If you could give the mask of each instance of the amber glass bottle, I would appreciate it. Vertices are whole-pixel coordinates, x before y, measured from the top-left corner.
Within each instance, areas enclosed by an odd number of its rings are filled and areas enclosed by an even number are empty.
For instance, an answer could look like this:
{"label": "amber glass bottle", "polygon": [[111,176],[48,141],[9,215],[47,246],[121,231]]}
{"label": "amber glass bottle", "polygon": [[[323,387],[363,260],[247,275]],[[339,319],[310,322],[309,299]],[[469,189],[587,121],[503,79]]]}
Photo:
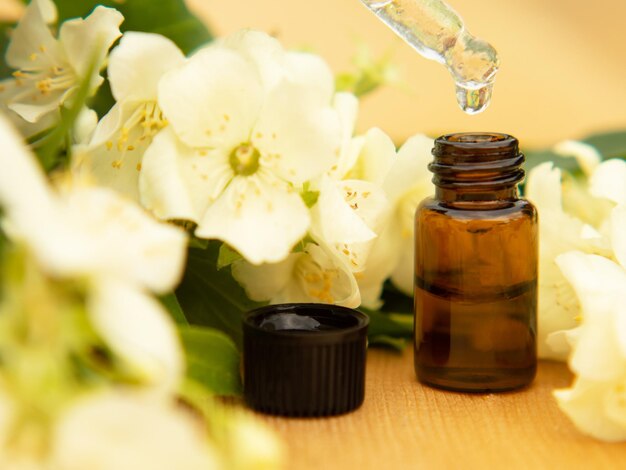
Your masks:
{"label": "amber glass bottle", "polygon": [[434,173],[435,197],[424,200],[418,208],[415,218],[415,369],[419,380],[429,385],[452,390],[481,392],[509,390],[525,386],[533,380],[536,370],[536,321],[538,242],[536,209],[528,201],[519,198],[518,185],[524,178],[523,163],[524,157],[519,151],[517,139],[509,135],[490,133],[463,133],[442,136],[436,140],[433,151],[434,161],[428,167]]}

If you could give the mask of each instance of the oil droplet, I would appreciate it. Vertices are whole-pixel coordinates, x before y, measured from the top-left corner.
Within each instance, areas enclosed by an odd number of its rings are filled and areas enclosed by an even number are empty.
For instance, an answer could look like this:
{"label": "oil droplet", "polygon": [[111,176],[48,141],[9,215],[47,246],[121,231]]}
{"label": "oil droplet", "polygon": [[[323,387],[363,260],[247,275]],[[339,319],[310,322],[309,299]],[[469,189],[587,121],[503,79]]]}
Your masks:
{"label": "oil droplet", "polygon": [[478,88],[468,88],[458,84],[456,86],[456,96],[459,106],[468,114],[472,115],[477,114],[485,110],[490,103],[493,87],[493,82]]}
{"label": "oil droplet", "polygon": [[478,114],[489,106],[496,74],[499,66],[498,55],[494,48],[488,43],[471,35],[467,30],[462,19],[451,7],[441,0],[361,0],[375,15],[424,57],[445,64],[456,85],[456,93],[457,101],[462,110],[469,114]]}

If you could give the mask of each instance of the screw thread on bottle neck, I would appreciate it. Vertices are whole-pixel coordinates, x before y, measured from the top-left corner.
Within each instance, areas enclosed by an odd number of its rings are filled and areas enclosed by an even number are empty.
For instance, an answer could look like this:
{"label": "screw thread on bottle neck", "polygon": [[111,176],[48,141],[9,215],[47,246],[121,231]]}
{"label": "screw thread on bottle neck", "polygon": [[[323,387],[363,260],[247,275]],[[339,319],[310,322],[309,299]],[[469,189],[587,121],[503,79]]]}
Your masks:
{"label": "screw thread on bottle neck", "polygon": [[436,194],[440,199],[469,201],[478,199],[482,201],[517,198],[517,185],[524,179],[525,173],[522,167],[525,157],[519,150],[518,140],[514,137],[506,134],[490,133],[457,133],[442,136],[435,140],[435,145],[432,152],[434,160],[429,166],[429,170],[434,173],[433,182],[436,186]]}

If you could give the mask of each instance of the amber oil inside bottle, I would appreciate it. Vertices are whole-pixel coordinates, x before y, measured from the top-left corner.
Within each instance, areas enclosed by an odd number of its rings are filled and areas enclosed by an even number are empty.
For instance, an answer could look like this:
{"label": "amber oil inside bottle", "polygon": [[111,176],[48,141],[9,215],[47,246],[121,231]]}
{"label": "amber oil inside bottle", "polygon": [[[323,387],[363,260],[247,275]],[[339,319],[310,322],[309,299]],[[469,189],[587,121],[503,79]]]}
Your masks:
{"label": "amber oil inside bottle", "polygon": [[536,370],[536,324],[538,240],[536,211],[532,204],[519,197],[517,185],[524,179],[523,163],[524,157],[519,151],[517,139],[506,134],[484,133],[448,134],[437,139],[433,150],[434,160],[428,167],[434,173],[435,197],[424,200],[417,209],[415,219],[415,371],[420,382],[444,389],[479,392],[510,390],[528,385],[533,380]]}

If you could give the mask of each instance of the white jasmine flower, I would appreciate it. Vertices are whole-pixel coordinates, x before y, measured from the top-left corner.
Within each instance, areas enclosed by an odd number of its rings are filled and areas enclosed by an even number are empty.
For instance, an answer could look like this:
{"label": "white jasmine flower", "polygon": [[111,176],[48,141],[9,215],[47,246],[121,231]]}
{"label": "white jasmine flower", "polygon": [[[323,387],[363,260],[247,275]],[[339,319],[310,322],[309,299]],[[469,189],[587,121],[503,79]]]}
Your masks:
{"label": "white jasmine flower", "polygon": [[367,181],[355,179],[336,181],[324,176],[319,187],[319,196],[317,202],[312,209],[312,220],[311,235],[314,240],[327,246],[333,251],[335,256],[343,258],[346,265],[354,272],[362,272],[365,268],[371,247],[383,226],[388,208],[387,200],[384,191],[379,187]]}
{"label": "white jasmine flower", "polygon": [[[545,163],[532,169],[529,174],[526,189],[526,196],[537,208],[541,218],[539,226],[540,234],[539,275],[538,336],[538,353],[540,357],[563,360],[567,357],[569,350],[568,344],[563,341],[562,332],[577,327],[580,309],[576,295],[555,262],[557,256],[572,250],[579,250],[586,253],[609,254],[608,241],[598,230],[565,210],[564,198],[572,197],[572,191],[576,194],[578,190],[569,185],[562,184],[561,170],[553,167],[551,163]],[[598,201],[596,205],[602,207],[606,201]],[[586,201],[591,200],[589,194],[584,192]],[[595,169],[602,172],[603,163]]]}
{"label": "white jasmine flower", "polygon": [[201,424],[191,413],[169,401],[155,399],[151,396],[129,391],[99,392],[79,400],[63,413],[57,426],[53,443],[53,464],[65,470],[135,470],[139,469],[162,470],[182,469],[189,470],[208,470],[222,468],[215,451],[210,444]]}
{"label": "white jasmine flower", "polygon": [[352,179],[357,179],[371,182],[379,186],[383,184],[384,180],[395,160],[395,146],[390,138],[381,130],[377,128],[372,128],[363,135],[353,137],[358,111],[358,99],[350,93],[336,93],[334,103],[339,114],[342,125],[342,148],[339,160],[329,173],[332,178],[337,180]]}
{"label": "white jasmine flower", "polygon": [[139,201],[139,173],[141,169],[143,154],[155,135],[166,126],[167,122],[157,100],[159,81],[165,73],[182,65],[185,59],[183,54],[173,42],[158,34],[127,32],[123,37],[118,46],[112,50],[109,61],[108,75],[111,88],[116,104],[99,123],[91,139],[87,144],[75,148],[73,158],[73,172],[85,173],[94,179],[97,184],[114,189],[135,201]]}
{"label": "white jasmine flower", "polygon": [[389,240],[388,231],[395,208],[385,192],[382,185],[396,159],[396,149],[392,141],[384,132],[377,128],[372,128],[365,135],[351,138],[346,146],[335,174],[341,178],[352,178],[365,181],[374,186],[385,196],[385,212],[380,214],[376,228],[376,238],[367,244],[367,259],[364,268],[355,273],[359,288],[362,302],[368,308],[380,308],[379,298],[382,291],[384,281],[389,277],[397,264],[397,260],[392,256],[388,256],[393,247],[388,246],[383,250],[383,245]]}
{"label": "white jasmine flower", "polygon": [[183,357],[173,323],[161,306],[148,295],[147,291],[164,292],[171,290],[180,279],[184,262],[186,238],[183,232],[173,227],[157,223],[138,207],[109,190],[93,188],[74,188],[60,194],[50,187],[43,173],[14,130],[10,128],[4,117],[0,117],[0,137],[5,149],[0,155],[0,206],[4,210],[7,227],[12,238],[25,244],[47,274],[53,277],[83,281],[86,285],[89,314],[99,332],[111,347],[151,383],[169,389],[177,385],[183,369]]}
{"label": "white jasmine flower", "polygon": [[307,94],[310,99],[317,101],[326,107],[334,92],[334,75],[322,58],[314,54],[303,52],[285,51],[279,41],[263,32],[245,29],[218,40],[213,43],[220,47],[230,49],[249,62],[258,71],[262,85],[266,91],[270,91],[284,80],[304,86],[302,92]]}
{"label": "white jasmine flower", "polygon": [[570,367],[577,376],[571,388],[555,392],[560,407],[583,433],[608,441],[626,441],[626,309],[623,302],[623,296],[626,289],[626,204],[614,209],[611,219],[614,255],[620,264],[601,256],[574,251],[558,256],[557,263],[577,294],[582,310],[582,324],[569,337],[572,347],[572,353],[569,360]]}
{"label": "white jasmine flower", "polygon": [[337,93],[334,102],[342,124],[342,148],[339,160],[328,173],[329,177],[324,178],[319,186],[319,198],[312,210],[313,220],[311,231],[312,238],[333,250],[335,256],[343,259],[358,281],[359,296],[369,307],[372,291],[367,283],[373,276],[365,276],[364,272],[371,263],[371,251],[388,222],[390,211],[390,204],[381,185],[395,159],[395,146],[389,137],[382,131],[376,128],[370,129],[365,135],[353,137],[358,109],[358,101],[354,95],[347,93]]}
{"label": "white jasmine flower", "polygon": [[[334,101],[342,126],[342,151],[336,164],[307,190],[316,197],[311,209],[312,221],[309,237],[310,241],[303,251],[292,254],[282,263],[251,266],[243,260],[235,264],[232,271],[234,276],[252,298],[274,303],[295,302],[321,302],[356,307],[360,304],[360,295],[356,278],[366,267],[370,250],[386,220],[388,209],[387,197],[378,182],[381,178],[377,171],[384,168],[383,158],[395,156],[395,149],[389,138],[381,130],[373,129],[365,137],[352,138],[358,102],[354,96],[346,93],[338,93]],[[378,151],[384,148],[387,141],[392,151],[378,155]]]}
{"label": "white jasmine flower", "polygon": [[[307,71],[306,79],[286,68],[280,80],[269,86],[261,66],[233,48],[218,44],[199,51],[182,67],[165,75],[159,86],[159,102],[171,125],[156,137],[146,152],[140,179],[142,202],[161,219],[186,219],[197,223],[196,235],[202,238],[216,238],[226,242],[253,264],[284,261],[294,245],[304,237],[310,225],[309,211],[297,190],[304,182],[319,177],[336,162],[340,143],[340,127],[338,115],[332,107],[332,77],[324,63],[299,56]],[[259,43],[259,49],[249,48],[249,53],[262,63],[265,46]]]}
{"label": "white jasmine flower", "polygon": [[[414,278],[413,271],[414,245],[414,214],[417,207],[422,200],[434,194],[434,187],[431,182],[432,176],[428,170],[428,163],[432,160],[431,151],[433,142],[431,138],[418,134],[408,139],[394,158],[390,159],[392,164],[386,173],[382,185],[392,209],[386,226],[372,247],[366,270],[357,276],[363,300],[365,306],[372,308],[380,307],[380,298],[385,280],[391,276],[391,280],[397,287],[408,295],[412,295]],[[384,154],[388,155],[392,150],[391,144],[379,142],[375,147],[386,148]],[[383,153],[364,150],[365,154],[374,156]],[[370,163],[365,166],[376,168],[383,165]],[[369,174],[377,174],[370,170]]]}
{"label": "white jasmine flower", "polygon": [[353,137],[358,108],[358,99],[349,93],[337,93],[333,102],[339,114],[343,130],[341,151],[339,160],[315,186],[320,193],[317,202],[312,209],[312,219],[311,236],[334,250],[336,255],[342,258],[355,274],[364,270],[373,244],[386,224],[389,208],[387,198],[381,186],[384,179],[395,158],[395,147],[389,137],[382,131],[376,128],[371,129],[363,136]]}
{"label": "white jasmine flower", "polygon": [[[13,73],[13,78],[5,80],[1,83],[1,99],[5,106],[29,123],[40,123],[43,119],[46,124],[51,124],[58,113],[60,107],[70,102],[74,93],[84,80],[89,80],[91,89],[95,91],[103,80],[98,73],[105,61],[108,49],[120,35],[119,26],[123,20],[122,15],[114,9],[98,6],[88,18],[70,20],[63,23],[60,28],[58,38],[54,37],[48,25],[55,22],[57,17],[56,8],[52,0],[33,0],[26,9],[24,15],[13,32],[6,56],[7,65],[17,70]],[[92,77],[87,76],[93,63]]]}
{"label": "white jasmine flower", "polygon": [[354,275],[344,259],[339,258],[330,248],[314,243],[308,243],[302,251],[289,254],[285,260],[275,263],[262,264],[257,266],[245,261],[235,262],[232,266],[233,277],[244,287],[249,298],[256,301],[268,301],[273,304],[295,302],[312,302],[329,303],[354,308],[360,305],[360,297],[358,287]]}

